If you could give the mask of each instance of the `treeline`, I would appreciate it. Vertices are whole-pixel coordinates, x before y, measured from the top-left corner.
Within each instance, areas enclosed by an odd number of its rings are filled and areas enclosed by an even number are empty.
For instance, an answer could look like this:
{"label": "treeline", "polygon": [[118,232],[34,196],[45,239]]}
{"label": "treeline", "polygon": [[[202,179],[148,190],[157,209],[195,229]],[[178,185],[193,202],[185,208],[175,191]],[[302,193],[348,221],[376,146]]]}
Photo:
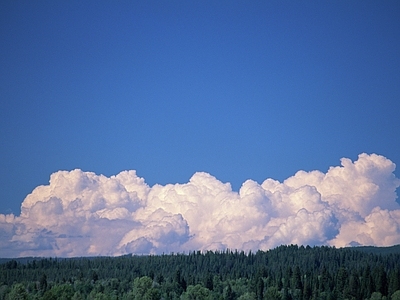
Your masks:
{"label": "treeline", "polygon": [[84,258],[55,258],[12,260],[0,264],[0,299],[193,299],[305,299],[400,299],[400,253],[396,247],[389,251],[384,248],[358,248],[307,247],[291,245],[276,248],[272,250],[246,253],[242,251],[221,251],[193,252],[186,254],[174,254],[151,256],[132,256]]}

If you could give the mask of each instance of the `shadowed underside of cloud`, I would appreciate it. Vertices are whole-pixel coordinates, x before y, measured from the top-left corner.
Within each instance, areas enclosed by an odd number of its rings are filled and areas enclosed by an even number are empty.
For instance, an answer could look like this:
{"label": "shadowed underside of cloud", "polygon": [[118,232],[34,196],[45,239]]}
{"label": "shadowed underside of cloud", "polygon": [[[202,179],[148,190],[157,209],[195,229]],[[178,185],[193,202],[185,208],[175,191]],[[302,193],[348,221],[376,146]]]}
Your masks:
{"label": "shadowed underside of cloud", "polygon": [[361,154],[355,162],[345,158],[341,159],[341,166],[332,167],[325,173],[318,171],[306,172],[300,171],[283,182],[269,179],[260,184],[252,180],[245,181],[238,192],[232,191],[230,184],[221,182],[209,174],[200,172],[194,174],[188,183],[148,186],[143,179],[137,176],[135,171],[124,171],[115,176],[108,177],[78,170],[57,172],[51,175],[49,185],[37,187],[22,203],[20,216],[0,214],[0,257],[33,256],[57,256],[61,257],[107,255],[119,255],[128,253],[155,254],[196,250],[239,249],[246,250],[269,249],[282,244],[329,245],[340,247],[350,245],[369,245],[386,246],[400,243],[400,206],[396,201],[396,190],[400,185],[400,180],[394,176],[395,164],[384,156]]}

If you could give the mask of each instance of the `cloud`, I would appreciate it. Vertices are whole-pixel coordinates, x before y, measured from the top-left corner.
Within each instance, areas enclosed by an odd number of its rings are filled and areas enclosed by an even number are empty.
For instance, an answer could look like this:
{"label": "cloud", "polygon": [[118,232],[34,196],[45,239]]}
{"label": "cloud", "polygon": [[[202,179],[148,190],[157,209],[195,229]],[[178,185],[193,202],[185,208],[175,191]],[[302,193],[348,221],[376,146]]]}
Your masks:
{"label": "cloud", "polygon": [[341,166],[332,167],[325,173],[318,171],[307,172],[301,171],[282,182],[267,178],[261,185],[253,180],[246,180],[238,192],[233,191],[229,183],[223,183],[209,174],[201,172],[195,173],[188,183],[148,186],[143,178],[138,177],[135,171],[124,171],[115,176],[108,177],[78,170],[57,172],[51,175],[49,185],[37,187],[22,203],[20,216],[0,214],[0,257],[31,256],[56,256],[63,257],[97,255],[119,255],[128,253],[155,254],[196,250],[212,250],[229,248],[246,250],[269,249],[282,244],[333,245],[338,247],[350,245],[369,245],[386,246],[400,243],[400,206],[396,201],[396,190],[400,185],[400,180],[394,176],[395,164],[385,157],[374,154],[361,154],[355,162],[345,158],[341,159]]}

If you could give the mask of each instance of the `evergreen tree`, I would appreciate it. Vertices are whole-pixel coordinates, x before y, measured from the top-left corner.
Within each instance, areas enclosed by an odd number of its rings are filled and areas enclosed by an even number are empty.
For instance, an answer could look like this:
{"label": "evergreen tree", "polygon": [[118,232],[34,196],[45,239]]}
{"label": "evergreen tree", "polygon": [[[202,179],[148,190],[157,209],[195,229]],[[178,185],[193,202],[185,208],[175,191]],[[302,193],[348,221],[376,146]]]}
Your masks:
{"label": "evergreen tree", "polygon": [[256,287],[256,291],[255,293],[258,300],[262,300],[264,296],[264,282],[261,276],[257,278]]}
{"label": "evergreen tree", "polygon": [[330,283],[329,285],[330,279],[329,274],[327,269],[325,265],[322,267],[321,274],[318,281],[319,285],[319,291],[322,292],[326,292],[330,290]]}
{"label": "evergreen tree", "polygon": [[390,272],[389,278],[388,291],[388,295],[390,296],[395,292],[398,290],[400,290],[400,273],[399,269],[395,269]]}
{"label": "evergreen tree", "polygon": [[211,291],[213,290],[213,277],[211,273],[209,272],[207,272],[205,280],[204,286]]}
{"label": "evergreen tree", "polygon": [[373,291],[375,291],[374,282],[371,273],[371,269],[369,265],[368,264],[364,270],[361,281],[361,295],[363,299],[369,299]]}
{"label": "evergreen tree", "polygon": [[296,266],[294,269],[291,280],[292,299],[302,299],[303,288],[303,284],[301,278],[301,274],[299,266]]}
{"label": "evergreen tree", "polygon": [[362,299],[360,291],[360,287],[359,278],[358,274],[354,271],[353,271],[349,278],[349,282],[348,286],[346,290],[346,297],[347,295],[349,299],[353,299],[360,300]]}
{"label": "evergreen tree", "polygon": [[348,282],[348,273],[346,269],[342,267],[338,270],[336,281],[336,287],[339,299],[343,299],[345,295],[344,293],[347,288]]}
{"label": "evergreen tree", "polygon": [[298,289],[302,290],[303,286],[301,278],[301,274],[299,266],[296,266],[294,269],[292,276],[291,283],[291,288],[294,289]]}
{"label": "evergreen tree", "polygon": [[310,276],[304,275],[303,293],[303,300],[308,300],[310,299],[312,295],[311,281],[308,277]]}
{"label": "evergreen tree", "polygon": [[47,289],[47,277],[45,273],[43,273],[40,279],[39,284],[39,288],[42,293],[44,293]]}
{"label": "evergreen tree", "polygon": [[383,267],[383,265],[381,265],[374,269],[374,276],[373,274],[375,285],[374,283],[376,291],[380,293],[384,296],[387,296],[388,288],[387,276],[385,271]]}

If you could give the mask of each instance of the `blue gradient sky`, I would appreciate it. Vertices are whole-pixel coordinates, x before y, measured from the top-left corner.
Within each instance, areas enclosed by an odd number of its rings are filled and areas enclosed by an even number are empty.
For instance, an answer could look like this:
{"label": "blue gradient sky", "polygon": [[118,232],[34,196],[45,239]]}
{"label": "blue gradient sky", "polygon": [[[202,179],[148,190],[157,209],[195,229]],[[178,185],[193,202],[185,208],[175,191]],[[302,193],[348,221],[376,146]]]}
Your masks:
{"label": "blue gradient sky", "polygon": [[2,1],[0,5],[0,213],[19,214],[22,201],[36,186],[48,183],[50,174],[59,170],[80,169],[110,176],[124,170],[134,169],[149,185],[185,182],[197,171],[206,171],[237,190],[249,178],[260,182],[268,178],[283,180],[299,170],[328,170],[329,166],[339,165],[342,156],[355,160],[361,152],[381,154],[400,165],[400,1],[73,1]]}

